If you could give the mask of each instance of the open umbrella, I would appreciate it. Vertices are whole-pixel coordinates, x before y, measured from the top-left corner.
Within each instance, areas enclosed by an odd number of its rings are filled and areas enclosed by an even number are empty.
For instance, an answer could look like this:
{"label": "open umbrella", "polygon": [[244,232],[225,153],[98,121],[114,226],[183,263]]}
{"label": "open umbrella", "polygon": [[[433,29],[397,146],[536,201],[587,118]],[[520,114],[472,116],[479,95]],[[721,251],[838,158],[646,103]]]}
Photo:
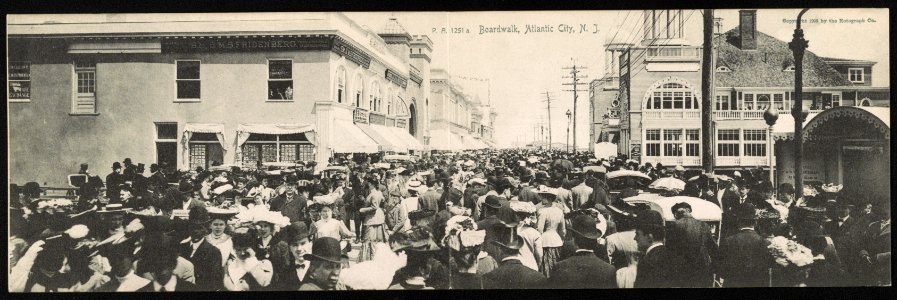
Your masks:
{"label": "open umbrella", "polygon": [[[709,179],[713,179],[717,181],[724,181],[728,182],[734,180],[730,177],[725,175],[717,174],[705,174]],[[695,176],[687,180],[690,181],[694,181],[700,179],[700,174],[699,176]]]}
{"label": "open umbrella", "polygon": [[631,170],[617,170],[619,171],[614,171],[607,173],[606,178],[609,179],[619,178],[626,177],[635,177],[649,180],[652,178],[647,175],[643,173],[637,171]]}
{"label": "open umbrella", "polygon": [[660,178],[656,180],[649,185],[649,188],[656,189],[668,190],[669,191],[676,190],[680,191],[684,190],[685,182],[679,179],[672,177],[663,177],[665,178]]}

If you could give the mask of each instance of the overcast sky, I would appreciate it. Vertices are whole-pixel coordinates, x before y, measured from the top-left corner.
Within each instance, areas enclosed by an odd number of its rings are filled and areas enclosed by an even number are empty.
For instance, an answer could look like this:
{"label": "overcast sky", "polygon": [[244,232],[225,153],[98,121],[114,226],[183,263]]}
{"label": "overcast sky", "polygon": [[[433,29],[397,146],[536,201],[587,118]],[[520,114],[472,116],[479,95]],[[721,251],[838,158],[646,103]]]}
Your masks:
{"label": "overcast sky", "polygon": [[[452,75],[486,79],[491,81],[491,103],[497,108],[496,141],[501,147],[532,140],[535,125],[541,122],[548,126],[544,92],[549,91],[553,96],[551,115],[552,141],[564,143],[567,124],[565,112],[573,107],[573,94],[562,83],[571,81],[562,77],[570,74],[561,67],[576,65],[585,66],[582,90],[588,90],[588,82],[605,74],[603,43],[608,36],[638,42],[640,11],[527,11],[523,12],[358,12],[345,14],[358,23],[376,30],[382,27],[389,18],[394,17],[413,35],[426,34],[434,41],[433,67],[447,69]],[[887,9],[812,9],[804,15],[804,19],[863,19],[863,23],[803,24],[806,39],[810,41],[808,50],[823,56],[875,61],[873,86],[887,86],[889,82],[889,23]],[[785,41],[790,41],[795,25],[782,20],[795,18],[800,9],[762,9],[757,12],[758,30]],[[589,114],[588,92],[581,92],[577,104],[577,145],[587,147]],[[683,14],[686,19],[686,38],[695,45],[701,44],[701,11],[685,10]],[[489,86],[484,82],[455,78],[466,92],[479,96],[484,103],[490,98]],[[723,18],[723,32],[738,25],[738,10],[715,10],[716,17]],[[480,33],[480,27],[506,27],[516,25],[519,33]],[[553,32],[525,33],[527,25],[552,27]],[[562,23],[571,26],[577,33],[561,33]],[[579,33],[582,24],[586,25],[589,33]],[[453,28],[462,28],[462,33],[451,33]]]}

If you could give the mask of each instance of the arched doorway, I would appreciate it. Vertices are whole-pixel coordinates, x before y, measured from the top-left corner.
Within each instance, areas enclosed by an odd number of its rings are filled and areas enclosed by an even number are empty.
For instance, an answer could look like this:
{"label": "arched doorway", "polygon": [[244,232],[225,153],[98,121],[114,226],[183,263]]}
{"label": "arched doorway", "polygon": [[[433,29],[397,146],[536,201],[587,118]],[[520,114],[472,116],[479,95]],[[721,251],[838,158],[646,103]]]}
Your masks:
{"label": "arched doorway", "polygon": [[415,137],[416,137],[417,125],[416,105],[413,102],[409,107],[409,113],[410,117],[409,119],[408,130],[410,134],[411,135]]}
{"label": "arched doorway", "polygon": [[837,107],[824,111],[809,121],[804,128],[804,156],[810,157],[814,156],[823,161],[822,168],[827,182],[843,184],[842,194],[846,195],[845,199],[876,201],[890,199],[890,139],[889,108],[877,107]]}

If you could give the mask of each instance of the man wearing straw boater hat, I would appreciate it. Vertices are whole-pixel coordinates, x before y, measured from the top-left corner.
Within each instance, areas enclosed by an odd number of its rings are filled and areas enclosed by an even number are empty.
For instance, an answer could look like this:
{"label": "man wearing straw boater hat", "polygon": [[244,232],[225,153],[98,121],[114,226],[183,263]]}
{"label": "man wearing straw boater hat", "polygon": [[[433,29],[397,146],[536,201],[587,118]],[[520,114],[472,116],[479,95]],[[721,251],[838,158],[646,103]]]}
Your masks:
{"label": "man wearing straw boater hat", "polygon": [[494,225],[495,238],[490,242],[497,246],[497,251],[495,257],[500,263],[499,267],[483,276],[484,284],[484,288],[489,289],[525,289],[542,288],[546,287],[547,279],[539,272],[531,269],[523,265],[519,258],[519,249],[523,246],[523,242],[517,234],[517,223],[501,223]]}
{"label": "man wearing straw boater hat", "polygon": [[572,256],[556,264],[549,279],[551,287],[580,289],[611,288],[616,287],[616,272],[615,267],[597,257],[593,249],[597,248],[598,239],[602,235],[597,228],[595,219],[587,215],[579,215],[573,218],[570,230],[573,234],[573,245],[577,250]]}
{"label": "man wearing straw boater hat", "polygon": [[223,269],[221,268],[222,254],[217,248],[204,239],[208,234],[208,224],[211,220],[208,212],[204,206],[198,206],[190,209],[189,216],[189,228],[190,236],[179,244],[180,255],[190,261],[194,265],[195,279],[195,284],[199,290],[208,291],[215,291],[220,289],[223,282]]}

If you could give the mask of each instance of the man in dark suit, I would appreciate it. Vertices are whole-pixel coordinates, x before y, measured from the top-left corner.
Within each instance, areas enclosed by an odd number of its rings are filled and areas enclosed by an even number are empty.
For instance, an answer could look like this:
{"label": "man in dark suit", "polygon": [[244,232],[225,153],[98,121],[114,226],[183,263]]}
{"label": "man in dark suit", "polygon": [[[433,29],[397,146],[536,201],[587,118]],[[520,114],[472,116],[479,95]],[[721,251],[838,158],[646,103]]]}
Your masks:
{"label": "man in dark suit", "polygon": [[666,245],[669,251],[681,258],[685,269],[681,270],[682,283],[684,287],[706,288],[711,286],[713,278],[711,265],[711,261],[717,257],[717,246],[708,225],[691,217],[692,209],[688,203],[683,202],[673,205],[672,210],[674,215],[677,219],[668,229],[666,233]]}
{"label": "man in dark suit", "polygon": [[483,247],[483,250],[495,258],[497,254],[497,247],[490,242],[496,237],[495,225],[501,223],[501,221],[497,215],[498,210],[502,207],[498,197],[493,195],[487,196],[483,206],[485,218],[477,222],[477,228],[485,229],[486,235]]}
{"label": "man in dark suit", "polygon": [[190,210],[189,220],[190,224],[190,239],[179,244],[180,255],[194,264],[194,275],[197,289],[203,291],[218,291],[222,286],[224,273],[221,264],[222,259],[220,250],[208,242],[203,238],[208,234],[206,228],[207,224],[210,220],[207,210],[203,207],[195,207]]}
{"label": "man in dark suit", "polygon": [[440,185],[439,181],[435,177],[431,175],[426,179],[426,183],[428,190],[419,197],[419,209],[427,210],[440,211],[440,206],[439,201],[442,197],[442,193],[437,190]]}
{"label": "man in dark suit", "polygon": [[645,253],[638,263],[636,279],[634,285],[635,288],[666,288],[679,286],[679,273],[681,260],[668,250],[663,244],[664,238],[664,220],[658,211],[651,210],[646,210],[638,213],[636,217],[636,229],[635,240],[639,250]]}
{"label": "man in dark suit", "polygon": [[577,250],[572,256],[556,264],[550,275],[549,286],[553,288],[587,289],[606,288],[616,288],[616,269],[607,262],[600,259],[594,254],[600,234],[596,227],[595,219],[587,215],[579,215],[572,220],[572,225],[570,229],[573,234],[573,244]]}
{"label": "man in dark suit", "polygon": [[715,264],[719,276],[723,278],[725,287],[763,287],[768,285],[768,269],[772,262],[772,258],[767,250],[769,242],[756,233],[755,229],[757,217],[754,206],[748,203],[744,203],[735,208],[736,224],[739,232],[731,236],[727,237],[721,242],[719,250],[719,258]]}
{"label": "man in dark suit", "polygon": [[120,203],[120,195],[119,186],[125,183],[124,178],[122,174],[122,165],[118,162],[114,162],[112,168],[113,172],[107,175],[105,180],[106,186],[106,196],[110,203]]}
{"label": "man in dark suit", "polygon": [[517,234],[517,223],[500,223],[495,225],[494,232],[496,232],[496,238],[490,242],[497,246],[496,260],[500,261],[500,265],[494,270],[488,273],[483,276],[483,285],[485,289],[527,289],[542,288],[546,287],[547,280],[541,273],[523,265],[519,258],[519,249],[523,246],[523,241]]}
{"label": "man in dark suit", "polygon": [[836,219],[829,221],[824,224],[824,233],[836,241],[838,241],[841,237],[845,236],[856,222],[856,218],[851,217],[851,211],[852,205],[837,205],[836,210]]}
{"label": "man in dark suit", "polygon": [[737,228],[736,219],[734,215],[734,208],[741,204],[742,198],[738,191],[739,189],[735,182],[730,182],[728,187],[721,192],[722,194],[720,202],[723,213],[722,218],[721,237],[725,238],[737,232]]}
{"label": "man in dark suit", "polygon": [[164,175],[161,171],[160,167],[156,164],[150,164],[150,171],[151,175],[147,180],[147,187],[151,190],[155,191],[160,194],[168,188],[168,182]]}
{"label": "man in dark suit", "polygon": [[158,255],[150,256],[144,259],[147,264],[147,268],[151,272],[153,279],[150,283],[136,291],[141,292],[170,292],[193,291],[197,291],[196,286],[190,282],[182,280],[173,274],[177,261],[177,254],[173,251],[170,252],[162,251]]}

